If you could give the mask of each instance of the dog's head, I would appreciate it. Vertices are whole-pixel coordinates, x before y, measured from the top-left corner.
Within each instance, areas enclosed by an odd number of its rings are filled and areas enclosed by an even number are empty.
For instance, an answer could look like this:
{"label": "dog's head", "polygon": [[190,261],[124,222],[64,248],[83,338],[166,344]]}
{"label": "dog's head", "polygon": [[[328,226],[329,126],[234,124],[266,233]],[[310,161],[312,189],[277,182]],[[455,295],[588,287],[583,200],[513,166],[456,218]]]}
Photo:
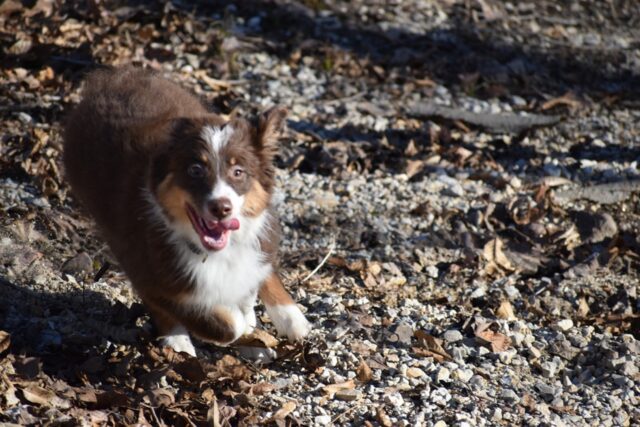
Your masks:
{"label": "dog's head", "polygon": [[173,232],[209,251],[221,251],[229,244],[230,235],[263,213],[270,203],[274,184],[274,173],[273,158],[277,150],[277,138],[284,125],[286,109],[274,107],[261,115],[255,124],[239,117],[223,123],[217,116],[194,119],[180,119],[173,122],[169,141],[164,149],[153,158],[149,180],[150,192],[161,209],[165,222]]}

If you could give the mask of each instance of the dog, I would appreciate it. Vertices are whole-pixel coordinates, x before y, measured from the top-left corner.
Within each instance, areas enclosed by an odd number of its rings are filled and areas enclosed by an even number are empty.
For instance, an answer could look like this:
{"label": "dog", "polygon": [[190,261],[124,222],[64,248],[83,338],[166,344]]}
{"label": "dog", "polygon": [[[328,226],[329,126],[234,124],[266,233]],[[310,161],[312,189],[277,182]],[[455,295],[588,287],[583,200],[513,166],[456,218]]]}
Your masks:
{"label": "dog", "polygon": [[130,66],[91,72],[85,80],[81,102],[69,115],[65,125],[63,161],[72,193],[93,218],[107,243],[152,317],[164,346],[196,356],[190,334],[204,341],[224,346],[253,331],[257,324],[254,308],[259,295],[278,333],[293,341],[302,340],[310,330],[310,324],[283,286],[277,271],[277,252],[280,238],[278,221],[272,204],[278,138],[285,125],[286,109],[273,107],[252,120],[236,117],[227,120],[207,110],[195,96],[153,72]]}

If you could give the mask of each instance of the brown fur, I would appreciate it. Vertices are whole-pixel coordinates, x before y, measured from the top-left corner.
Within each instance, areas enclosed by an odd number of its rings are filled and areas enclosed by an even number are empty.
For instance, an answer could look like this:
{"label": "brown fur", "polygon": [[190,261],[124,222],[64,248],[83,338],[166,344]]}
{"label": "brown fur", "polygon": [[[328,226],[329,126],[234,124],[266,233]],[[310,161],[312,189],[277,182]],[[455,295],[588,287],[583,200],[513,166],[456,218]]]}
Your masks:
{"label": "brown fur", "polygon": [[[140,190],[144,188],[155,195],[168,214],[181,221],[189,221],[184,209],[184,202],[196,200],[199,190],[184,178],[187,161],[196,155],[205,162],[210,161],[205,146],[184,143],[197,140],[203,125],[221,126],[225,122],[218,116],[208,112],[196,98],[176,85],[147,71],[129,67],[120,69],[93,72],[86,80],[83,100],[68,117],[65,136],[64,159],[67,177],[74,193],[87,211],[93,216],[116,257],[155,319],[161,334],[165,333],[179,322],[200,338],[224,344],[234,338],[232,320],[224,307],[216,307],[211,313],[197,313],[184,302],[194,287],[192,282],[182,274],[170,245],[149,217],[149,207]],[[239,150],[232,155],[239,162],[243,156],[255,156],[258,160],[248,172],[251,180],[236,183],[241,191],[246,186],[249,213],[256,215],[268,207],[274,183],[273,157],[276,151],[277,134],[282,127],[286,110],[273,109],[260,117],[256,128],[241,119],[233,119],[234,138],[242,138],[251,150]],[[278,240],[277,223],[273,223],[269,235],[261,241],[261,247],[275,268]],[[266,282],[264,294],[269,301],[289,298],[277,275]],[[230,144],[227,149],[234,150],[239,146]]]}

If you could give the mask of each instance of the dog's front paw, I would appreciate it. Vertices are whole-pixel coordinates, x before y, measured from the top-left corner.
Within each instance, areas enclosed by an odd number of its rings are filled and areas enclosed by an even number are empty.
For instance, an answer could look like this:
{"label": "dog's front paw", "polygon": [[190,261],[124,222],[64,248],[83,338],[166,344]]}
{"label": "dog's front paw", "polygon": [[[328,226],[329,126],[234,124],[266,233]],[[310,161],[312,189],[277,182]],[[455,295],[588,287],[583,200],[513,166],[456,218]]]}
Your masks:
{"label": "dog's front paw", "polygon": [[161,345],[172,348],[175,352],[184,352],[196,358],[196,352],[195,348],[192,343],[188,333],[185,328],[181,327],[176,327],[166,335],[161,338]]}
{"label": "dog's front paw", "polygon": [[289,304],[287,305],[283,305],[267,306],[267,311],[279,334],[285,336],[291,341],[299,341],[308,335],[311,329],[311,325],[298,307],[294,304]]}

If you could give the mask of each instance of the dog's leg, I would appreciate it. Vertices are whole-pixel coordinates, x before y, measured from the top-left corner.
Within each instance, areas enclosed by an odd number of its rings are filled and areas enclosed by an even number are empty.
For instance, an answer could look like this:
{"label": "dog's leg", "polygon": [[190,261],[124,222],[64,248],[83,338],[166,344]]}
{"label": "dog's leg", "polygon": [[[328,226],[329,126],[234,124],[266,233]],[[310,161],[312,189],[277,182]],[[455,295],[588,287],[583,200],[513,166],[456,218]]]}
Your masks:
{"label": "dog's leg", "polygon": [[206,310],[196,307],[179,298],[163,298],[153,297],[144,299],[154,312],[160,312],[169,317],[173,317],[177,323],[197,337],[205,341],[224,346],[230,344],[242,335],[247,327],[244,314],[238,307],[216,306]]}
{"label": "dog's leg", "polygon": [[272,273],[263,284],[260,289],[259,294],[260,298],[265,305],[267,311],[279,334],[284,335],[291,341],[297,341],[303,339],[310,331],[311,325],[300,310],[284,287],[280,279],[276,273]]}
{"label": "dog's leg", "polygon": [[257,321],[255,313],[256,294],[255,293],[239,306],[244,316],[246,326],[244,334],[251,334],[257,325]]}
{"label": "dog's leg", "polygon": [[162,346],[167,346],[178,352],[184,352],[194,357],[197,355],[188,333],[187,329],[171,316],[163,312],[150,307],[152,318],[158,331],[158,335],[161,339]]}

